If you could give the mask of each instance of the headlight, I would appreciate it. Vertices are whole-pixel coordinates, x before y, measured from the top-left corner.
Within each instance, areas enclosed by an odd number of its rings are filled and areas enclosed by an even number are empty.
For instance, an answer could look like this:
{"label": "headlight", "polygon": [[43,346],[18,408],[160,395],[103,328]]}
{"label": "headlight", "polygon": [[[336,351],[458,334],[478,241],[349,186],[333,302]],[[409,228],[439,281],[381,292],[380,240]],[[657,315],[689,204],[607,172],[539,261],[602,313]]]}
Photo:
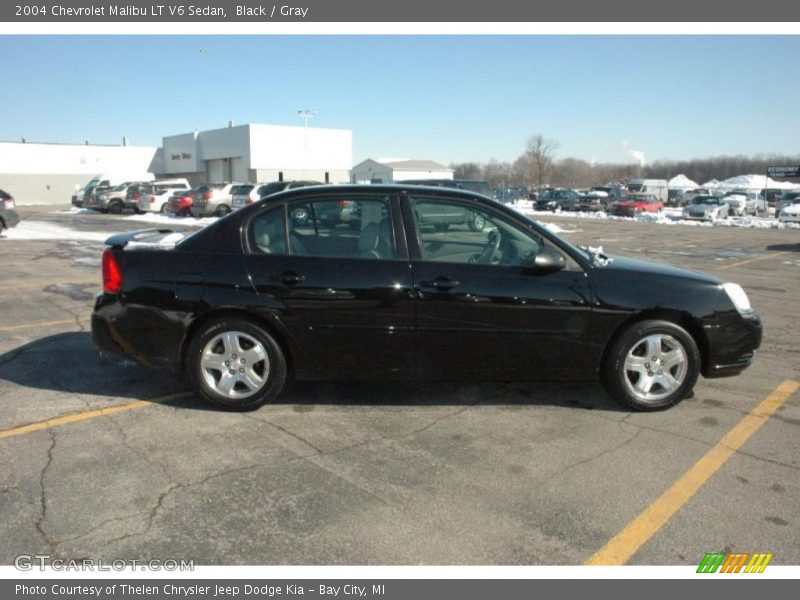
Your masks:
{"label": "headlight", "polygon": [[730,299],[739,312],[742,313],[750,312],[752,309],[747,295],[741,286],[735,283],[728,282],[722,284],[722,288],[727,294]]}

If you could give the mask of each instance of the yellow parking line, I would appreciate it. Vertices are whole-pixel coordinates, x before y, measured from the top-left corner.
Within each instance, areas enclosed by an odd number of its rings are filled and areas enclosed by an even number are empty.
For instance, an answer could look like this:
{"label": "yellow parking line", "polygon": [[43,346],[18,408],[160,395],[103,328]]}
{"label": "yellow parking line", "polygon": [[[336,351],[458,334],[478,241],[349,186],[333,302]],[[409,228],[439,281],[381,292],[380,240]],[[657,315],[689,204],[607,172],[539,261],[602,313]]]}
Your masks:
{"label": "yellow parking line", "polygon": [[788,250],[761,256],[754,258],[726,265],[719,267],[719,270],[724,270],[758,261],[774,258],[788,253]]}
{"label": "yellow parking line", "polygon": [[623,565],[675,515],[693,496],[724,464],[770,417],[786,400],[800,388],[800,383],[792,380],[785,380],[747,415],[667,490],[584,564],[591,565]]}
{"label": "yellow parking line", "polygon": [[0,439],[12,437],[65,425],[122,412],[145,407],[189,396],[191,392],[182,392],[146,400],[136,400],[123,404],[71,414],[4,430],[0,430]]}
{"label": "yellow parking line", "polygon": [[76,324],[75,318],[71,319],[59,320],[13,325],[5,326],[0,326],[0,332],[3,332],[17,330],[31,328],[45,327],[50,326],[68,324]]}

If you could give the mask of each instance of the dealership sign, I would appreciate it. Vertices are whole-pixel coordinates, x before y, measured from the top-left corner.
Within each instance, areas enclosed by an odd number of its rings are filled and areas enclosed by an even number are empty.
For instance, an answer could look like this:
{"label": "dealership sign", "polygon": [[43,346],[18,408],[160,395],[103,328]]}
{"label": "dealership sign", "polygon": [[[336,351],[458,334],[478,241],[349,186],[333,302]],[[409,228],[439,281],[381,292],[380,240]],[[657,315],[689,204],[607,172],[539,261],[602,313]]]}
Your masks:
{"label": "dealership sign", "polygon": [[800,165],[796,166],[768,166],[767,171],[768,175],[772,177],[800,177]]}

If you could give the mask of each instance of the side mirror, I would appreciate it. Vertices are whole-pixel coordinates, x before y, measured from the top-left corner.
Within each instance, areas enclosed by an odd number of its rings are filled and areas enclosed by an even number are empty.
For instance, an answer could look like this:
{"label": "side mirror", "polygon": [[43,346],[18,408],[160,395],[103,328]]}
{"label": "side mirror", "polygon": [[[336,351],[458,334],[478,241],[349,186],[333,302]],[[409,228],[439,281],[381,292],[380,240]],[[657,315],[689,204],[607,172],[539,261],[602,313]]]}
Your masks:
{"label": "side mirror", "polygon": [[531,269],[537,273],[550,273],[560,271],[566,267],[566,262],[564,258],[560,253],[553,249],[545,246],[535,255],[526,258],[523,262],[523,266]]}

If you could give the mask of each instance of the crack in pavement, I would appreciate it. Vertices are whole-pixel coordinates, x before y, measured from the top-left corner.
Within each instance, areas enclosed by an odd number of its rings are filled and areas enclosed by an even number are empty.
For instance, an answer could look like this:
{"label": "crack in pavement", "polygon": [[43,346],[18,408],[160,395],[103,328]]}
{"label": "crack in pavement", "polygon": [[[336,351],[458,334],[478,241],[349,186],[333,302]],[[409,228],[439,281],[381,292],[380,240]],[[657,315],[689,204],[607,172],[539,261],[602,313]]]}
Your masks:
{"label": "crack in pavement", "polygon": [[322,450],[303,437],[267,419],[263,419],[244,413],[239,413],[244,417],[263,424],[267,424],[301,442],[313,449],[318,454],[325,454]]}
{"label": "crack in pavement", "polygon": [[[618,444],[599,453],[584,459],[576,461],[558,469],[558,471],[540,481],[542,485],[548,484],[553,480],[564,475],[568,471],[575,469],[583,465],[590,463],[619,450],[635,441],[642,432],[641,427],[629,437],[629,438]],[[620,428],[624,430],[620,422]]]}
{"label": "crack in pavement", "polygon": [[45,484],[45,478],[47,473],[53,462],[53,454],[56,444],[56,436],[54,428],[49,430],[51,441],[50,445],[47,451],[47,461],[40,474],[39,482],[40,488],[40,502],[41,510],[40,517],[36,523],[36,529],[44,540],[48,548],[53,555],[57,554],[57,543],[49,536],[45,530],[44,524],[47,517],[48,502]]}

